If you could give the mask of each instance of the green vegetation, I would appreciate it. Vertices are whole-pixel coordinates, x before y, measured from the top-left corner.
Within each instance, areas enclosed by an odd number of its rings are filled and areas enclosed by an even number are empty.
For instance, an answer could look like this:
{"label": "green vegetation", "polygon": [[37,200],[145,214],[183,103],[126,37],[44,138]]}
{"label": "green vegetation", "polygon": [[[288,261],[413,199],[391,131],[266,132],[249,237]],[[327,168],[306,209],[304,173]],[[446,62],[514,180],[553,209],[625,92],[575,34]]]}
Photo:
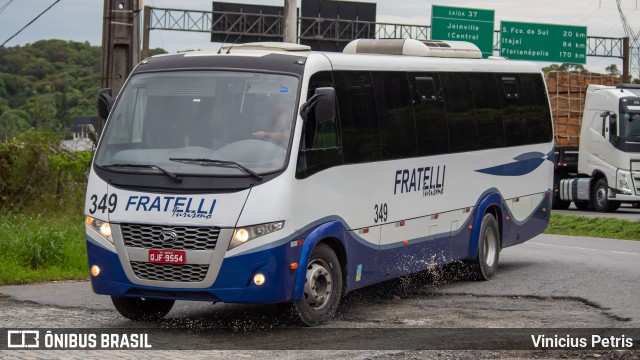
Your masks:
{"label": "green vegetation", "polygon": [[96,97],[100,82],[100,47],[82,43],[57,40],[44,40],[22,47],[0,48],[0,284],[12,284],[48,280],[71,279],[88,277],[82,212],[88,170],[92,154],[88,152],[69,152],[60,146],[65,128],[70,127],[73,116],[96,114]]}
{"label": "green vegetation", "polygon": [[84,201],[84,193],[86,186],[86,177],[92,156],[91,152],[67,152],[60,145],[60,138],[52,135],[46,135],[30,130],[0,144],[0,210],[0,214],[7,213],[15,213],[38,214],[45,216],[54,217],[65,215],[81,214]]}
{"label": "green vegetation", "polygon": [[0,142],[0,222],[0,284],[12,284],[38,281],[83,278],[88,275],[82,212],[86,185],[86,175],[91,159],[91,152],[68,153],[60,147],[60,138],[52,135],[44,135],[33,130],[29,130],[5,142]]}
{"label": "green vegetation", "polygon": [[[0,46],[0,139],[5,140],[31,128],[39,131],[58,132],[70,127],[75,116],[97,115],[97,95],[100,85],[101,47],[79,42],[58,40],[41,40],[32,44],[6,48]],[[161,49],[151,49],[151,55],[166,53]]]}
{"label": "green vegetation", "polygon": [[632,221],[610,218],[590,218],[577,216],[552,214],[550,223],[545,233],[550,234],[593,237],[616,239],[640,240],[640,221],[632,222]]}
{"label": "green vegetation", "polygon": [[70,42],[59,40],[43,40],[22,47],[0,48],[0,138],[5,139],[16,135],[30,128],[46,131],[60,131],[71,125],[71,119],[75,116],[96,114],[96,98],[100,83],[101,48],[88,43]]}
{"label": "green vegetation", "polygon": [[[88,276],[83,219],[84,198],[88,171],[92,156],[91,152],[69,152],[60,145],[75,116],[97,114],[97,95],[100,83],[101,47],[79,42],[56,40],[43,40],[21,47],[0,48],[0,284],[12,284],[39,281],[84,278]],[[161,49],[152,49],[151,55],[166,53]]]}
{"label": "green vegetation", "polygon": [[78,215],[73,217],[65,216],[47,220],[40,216],[18,215],[0,216],[0,281],[0,285],[17,284],[49,280],[74,279],[88,278],[88,273],[84,228],[82,216]]}

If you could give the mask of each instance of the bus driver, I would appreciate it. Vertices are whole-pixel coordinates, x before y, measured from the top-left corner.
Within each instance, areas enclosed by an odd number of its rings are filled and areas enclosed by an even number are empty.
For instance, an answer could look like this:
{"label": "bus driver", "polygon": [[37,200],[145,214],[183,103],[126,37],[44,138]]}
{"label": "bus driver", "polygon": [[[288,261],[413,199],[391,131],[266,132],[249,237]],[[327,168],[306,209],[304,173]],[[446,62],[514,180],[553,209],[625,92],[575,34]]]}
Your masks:
{"label": "bus driver", "polygon": [[291,128],[291,123],[290,108],[286,105],[280,102],[276,107],[275,123],[270,131],[261,130],[253,133],[252,135],[257,139],[273,142],[282,147],[287,147]]}

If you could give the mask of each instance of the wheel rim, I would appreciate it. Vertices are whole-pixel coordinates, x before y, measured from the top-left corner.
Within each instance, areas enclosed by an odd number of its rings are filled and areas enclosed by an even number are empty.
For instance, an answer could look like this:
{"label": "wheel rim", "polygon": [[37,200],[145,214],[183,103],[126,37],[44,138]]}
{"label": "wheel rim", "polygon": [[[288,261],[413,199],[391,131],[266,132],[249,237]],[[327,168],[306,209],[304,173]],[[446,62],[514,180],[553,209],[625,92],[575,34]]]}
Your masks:
{"label": "wheel rim", "polygon": [[483,255],[485,262],[488,267],[492,267],[494,265],[496,252],[497,252],[497,237],[495,233],[492,228],[487,228],[484,235],[485,242],[483,250]]}
{"label": "wheel rim", "polygon": [[596,190],[596,194],[595,199],[598,206],[601,209],[605,207],[607,199],[607,192],[605,187],[599,186]]}
{"label": "wheel rim", "polygon": [[325,306],[328,302],[331,296],[332,286],[332,278],[329,266],[325,261],[317,259],[310,263],[307,268],[305,285],[304,288],[304,294],[307,304],[314,309],[319,309]]}

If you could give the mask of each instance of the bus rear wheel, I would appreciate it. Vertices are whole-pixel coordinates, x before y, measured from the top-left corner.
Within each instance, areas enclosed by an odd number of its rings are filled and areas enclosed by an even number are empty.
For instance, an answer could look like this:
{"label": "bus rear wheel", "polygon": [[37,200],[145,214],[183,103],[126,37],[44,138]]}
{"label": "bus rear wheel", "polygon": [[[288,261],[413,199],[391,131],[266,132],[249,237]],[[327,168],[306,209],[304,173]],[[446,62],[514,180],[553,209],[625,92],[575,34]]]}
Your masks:
{"label": "bus rear wheel", "polygon": [[111,298],[115,308],[123,316],[131,320],[155,321],[162,318],[169,313],[175,302],[174,300],[126,297],[120,296],[112,296]]}
{"label": "bus rear wheel", "polygon": [[481,225],[478,243],[478,255],[471,263],[471,275],[474,280],[489,280],[496,274],[498,265],[500,248],[500,235],[498,223],[492,214],[486,214],[484,217]]}
{"label": "bus rear wheel", "polygon": [[328,321],[335,315],[342,293],[342,273],[339,261],[336,255],[328,245],[320,243],[312,251],[306,271],[303,299],[294,303],[295,310],[299,318],[305,326],[314,326],[322,324]]}

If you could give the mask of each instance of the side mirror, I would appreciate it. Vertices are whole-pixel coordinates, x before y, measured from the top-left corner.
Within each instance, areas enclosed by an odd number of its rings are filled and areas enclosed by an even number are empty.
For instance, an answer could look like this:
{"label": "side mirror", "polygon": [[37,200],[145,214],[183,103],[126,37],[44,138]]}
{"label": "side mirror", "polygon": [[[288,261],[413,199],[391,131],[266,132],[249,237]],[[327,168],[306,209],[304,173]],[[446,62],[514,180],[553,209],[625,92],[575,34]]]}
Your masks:
{"label": "side mirror", "polygon": [[98,98],[98,107],[99,117],[102,119],[107,119],[110,112],[113,106],[114,102],[111,92],[110,88],[99,89]]}
{"label": "side mirror", "polygon": [[301,108],[300,113],[302,118],[306,120],[309,113],[312,109],[314,111],[315,119],[318,124],[333,121],[335,117],[335,89],[331,87],[322,87],[315,90],[314,94]]}

